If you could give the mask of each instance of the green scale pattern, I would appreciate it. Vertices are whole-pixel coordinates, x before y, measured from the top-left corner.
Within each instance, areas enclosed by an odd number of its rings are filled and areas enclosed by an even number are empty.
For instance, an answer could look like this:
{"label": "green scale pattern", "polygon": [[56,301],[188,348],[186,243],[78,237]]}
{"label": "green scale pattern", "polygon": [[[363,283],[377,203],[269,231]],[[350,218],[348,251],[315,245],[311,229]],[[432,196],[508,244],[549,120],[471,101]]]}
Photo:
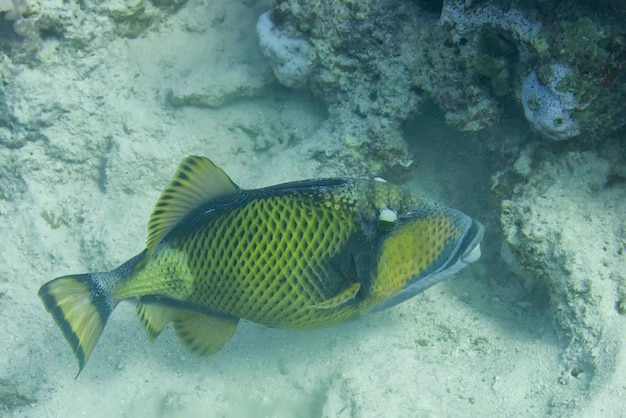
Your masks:
{"label": "green scale pattern", "polygon": [[347,286],[346,280],[329,271],[327,262],[341,251],[350,237],[359,228],[356,210],[345,203],[337,206],[320,204],[320,197],[314,194],[295,194],[256,198],[239,207],[213,217],[205,224],[191,231],[180,242],[180,248],[188,257],[188,264],[194,278],[194,290],[187,302],[222,313],[274,327],[307,328],[327,325],[358,314],[354,309],[315,309],[315,305],[331,298]]}

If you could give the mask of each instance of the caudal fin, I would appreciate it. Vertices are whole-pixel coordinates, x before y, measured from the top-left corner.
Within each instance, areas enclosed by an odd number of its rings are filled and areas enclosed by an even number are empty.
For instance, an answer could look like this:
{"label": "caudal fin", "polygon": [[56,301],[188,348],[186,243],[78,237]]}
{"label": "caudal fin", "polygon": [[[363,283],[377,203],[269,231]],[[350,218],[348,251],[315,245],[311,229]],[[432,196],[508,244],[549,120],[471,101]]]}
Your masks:
{"label": "caudal fin", "polygon": [[97,283],[95,279],[100,273],[59,277],[45,284],[41,287],[38,293],[46,309],[52,316],[72,348],[79,363],[78,377],[94,348],[114,307],[110,301],[110,297]]}

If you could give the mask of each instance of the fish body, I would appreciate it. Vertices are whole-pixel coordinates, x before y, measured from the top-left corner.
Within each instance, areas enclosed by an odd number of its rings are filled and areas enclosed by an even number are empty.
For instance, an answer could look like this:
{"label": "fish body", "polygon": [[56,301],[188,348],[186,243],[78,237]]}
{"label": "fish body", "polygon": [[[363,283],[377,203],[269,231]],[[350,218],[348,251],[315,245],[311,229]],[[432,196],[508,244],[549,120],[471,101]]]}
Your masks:
{"label": "fish body", "polygon": [[194,354],[207,355],[217,351],[229,340],[241,318],[272,327],[302,329],[327,326],[349,320],[367,312],[387,308],[413,296],[478,259],[483,231],[482,225],[461,212],[378,179],[325,179],[294,182],[253,190],[244,190],[235,185],[226,174],[206,158],[191,156],[183,160],[173,178],[161,195],[149,220],[147,249],[113,271],[60,277],[42,286],[39,295],[71,345],[82,369],[114,308],[122,300],[137,300],[137,313],[152,341],[171,321],[182,344]]}

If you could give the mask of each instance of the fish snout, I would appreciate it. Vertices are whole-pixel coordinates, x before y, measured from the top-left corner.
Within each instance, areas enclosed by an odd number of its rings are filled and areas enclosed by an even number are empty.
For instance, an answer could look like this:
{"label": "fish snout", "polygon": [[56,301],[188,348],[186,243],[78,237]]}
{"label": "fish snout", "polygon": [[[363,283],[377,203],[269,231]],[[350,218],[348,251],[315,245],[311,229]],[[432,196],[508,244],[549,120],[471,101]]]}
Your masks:
{"label": "fish snout", "polygon": [[459,257],[460,261],[467,265],[468,265],[476,261],[480,258],[481,254],[480,244],[484,235],[484,227],[479,221],[472,220],[472,225],[467,233],[463,244],[461,256]]}

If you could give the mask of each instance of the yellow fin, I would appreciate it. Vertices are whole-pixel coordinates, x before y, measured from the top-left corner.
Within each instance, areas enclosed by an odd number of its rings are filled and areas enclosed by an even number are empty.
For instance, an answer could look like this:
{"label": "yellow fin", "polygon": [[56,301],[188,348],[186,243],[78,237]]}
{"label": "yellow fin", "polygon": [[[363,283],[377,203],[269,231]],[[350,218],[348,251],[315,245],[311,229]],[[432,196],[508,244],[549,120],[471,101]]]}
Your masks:
{"label": "yellow fin", "polygon": [[179,307],[147,298],[141,298],[136,309],[139,317],[151,341],[154,341],[169,322],[173,322],[176,334],[183,346],[195,355],[209,355],[218,351],[233,335],[239,320],[237,318],[217,317],[189,309]]}
{"label": "yellow fin", "polygon": [[146,331],[151,342],[153,342],[167,325],[170,322],[174,319],[179,309],[163,304],[150,301],[141,297],[136,307],[136,312]]}
{"label": "yellow fin", "polygon": [[110,300],[94,283],[95,274],[83,274],[79,275],[60,277],[45,284],[41,287],[38,293],[43,302],[45,307],[52,316],[70,345],[79,363],[78,377],[95,346],[113,309]]}
{"label": "yellow fin", "polygon": [[338,294],[332,298],[325,301],[312,307],[316,309],[329,309],[336,308],[345,304],[351,300],[354,299],[360,289],[361,285],[360,283],[352,283]]}
{"label": "yellow fin", "polygon": [[181,161],[172,179],[161,194],[151,215],[148,224],[147,247],[150,253],[154,248],[177,223],[199,206],[216,198],[238,191],[239,187],[233,183],[226,173],[205,157],[193,156],[188,156]]}
{"label": "yellow fin", "polygon": [[236,329],[239,319],[237,318],[216,317],[195,311],[181,309],[174,321],[175,332],[181,343],[185,348],[193,354],[199,356],[205,356],[210,355],[220,350],[223,345],[230,340]]}

